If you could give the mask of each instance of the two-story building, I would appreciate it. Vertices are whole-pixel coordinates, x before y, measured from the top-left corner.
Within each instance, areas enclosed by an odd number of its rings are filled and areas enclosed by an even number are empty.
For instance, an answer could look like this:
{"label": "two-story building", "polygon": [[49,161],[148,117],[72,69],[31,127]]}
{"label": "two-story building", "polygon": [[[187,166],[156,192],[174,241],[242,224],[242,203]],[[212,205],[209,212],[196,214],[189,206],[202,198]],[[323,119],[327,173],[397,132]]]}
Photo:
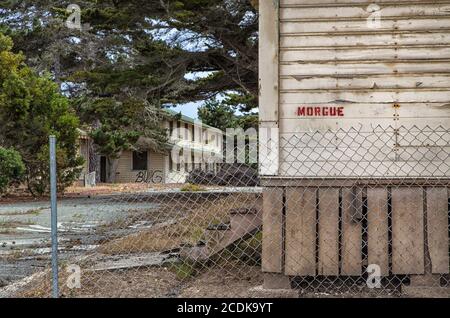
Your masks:
{"label": "two-story building", "polygon": [[[139,139],[137,147],[141,151],[123,151],[118,161],[115,179],[115,183],[148,183],[152,184],[185,183],[187,177],[192,170],[199,169],[210,171],[216,171],[218,165],[223,159],[223,134],[221,130],[204,124],[190,117],[178,114],[171,110],[166,110],[172,119],[163,120],[161,124],[167,131],[169,135],[169,141],[165,150],[158,152],[145,148],[145,138]],[[89,161],[92,157],[89,153],[87,134],[81,132],[80,145],[80,153],[86,161],[80,180],[84,180],[87,173],[91,171]],[[96,170],[98,182],[102,183],[106,182],[107,162],[106,157],[100,156]]]}

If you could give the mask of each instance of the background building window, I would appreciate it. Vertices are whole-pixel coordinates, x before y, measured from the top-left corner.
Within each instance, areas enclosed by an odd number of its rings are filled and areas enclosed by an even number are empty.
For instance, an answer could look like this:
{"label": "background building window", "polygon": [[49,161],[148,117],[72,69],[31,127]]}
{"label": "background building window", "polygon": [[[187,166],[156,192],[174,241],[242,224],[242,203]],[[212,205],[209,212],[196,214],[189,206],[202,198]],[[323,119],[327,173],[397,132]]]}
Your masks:
{"label": "background building window", "polygon": [[208,143],[208,132],[207,130],[203,130],[203,143],[207,145]]}
{"label": "background building window", "polygon": [[184,139],[183,138],[181,127],[181,121],[178,121],[177,124],[177,138],[180,140]]}
{"label": "background building window", "polygon": [[132,162],[133,170],[136,171],[140,171],[147,170],[148,168],[148,153],[147,151],[141,152],[134,151],[133,154],[133,164]]}
{"label": "background building window", "polygon": [[183,159],[184,154],[184,150],[182,147],[179,152],[179,155],[177,165],[177,171],[180,172],[181,170],[181,166]]}
{"label": "background building window", "polygon": [[173,126],[173,121],[170,121],[169,124],[169,137],[171,140],[173,136],[173,132],[174,126],[173,128],[174,124]]}

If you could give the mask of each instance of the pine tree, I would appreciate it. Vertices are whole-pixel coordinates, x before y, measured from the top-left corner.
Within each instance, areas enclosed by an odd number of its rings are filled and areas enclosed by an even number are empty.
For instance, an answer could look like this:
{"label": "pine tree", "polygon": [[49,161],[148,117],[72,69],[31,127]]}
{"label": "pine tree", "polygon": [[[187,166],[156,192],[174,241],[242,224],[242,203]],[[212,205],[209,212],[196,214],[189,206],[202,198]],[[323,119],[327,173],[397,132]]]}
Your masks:
{"label": "pine tree", "polygon": [[28,187],[32,194],[43,194],[48,191],[49,177],[49,159],[48,139],[49,135],[56,135],[58,142],[57,154],[58,176],[58,184],[61,191],[75,181],[80,174],[83,161],[77,154],[78,133],[77,128],[79,124],[78,118],[70,109],[68,100],[60,94],[57,85],[47,76],[38,76],[24,63],[25,57],[21,54],[12,53],[13,44],[11,39],[0,33],[0,146],[7,148],[14,148],[21,156],[26,168],[26,179]]}

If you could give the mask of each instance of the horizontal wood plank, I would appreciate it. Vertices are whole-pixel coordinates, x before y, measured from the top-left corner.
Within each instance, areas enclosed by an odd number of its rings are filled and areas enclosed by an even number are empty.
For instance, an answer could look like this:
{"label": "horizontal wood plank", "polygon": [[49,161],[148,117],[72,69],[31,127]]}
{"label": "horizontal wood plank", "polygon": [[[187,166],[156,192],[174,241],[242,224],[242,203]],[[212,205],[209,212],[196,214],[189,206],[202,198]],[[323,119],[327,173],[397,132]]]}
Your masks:
{"label": "horizontal wood plank", "polygon": [[282,35],[280,38],[280,46],[283,52],[287,50],[303,48],[354,48],[363,49],[367,47],[373,48],[374,47],[391,49],[394,46],[399,48],[404,47],[421,47],[425,46],[429,48],[436,48],[440,46],[448,46],[450,42],[450,33],[442,31],[425,31],[423,32],[393,32],[377,33],[369,32],[366,34],[351,33],[343,35],[335,33],[330,33],[326,35],[319,35],[315,34],[307,35]]}
{"label": "horizontal wood plank", "polygon": [[362,161],[358,162],[354,161],[334,161],[318,162],[314,161],[296,162],[281,161],[279,176],[284,177],[311,178],[323,178],[327,179],[344,178],[379,178],[391,179],[420,178],[441,178],[447,175],[441,171],[449,171],[450,167],[450,159],[444,162],[440,160],[436,161],[419,162],[407,161]]}
{"label": "horizontal wood plank", "polygon": [[[346,5],[350,6],[361,5],[368,5],[374,3],[373,0],[300,0],[280,0],[280,7],[304,7],[311,6],[315,7],[334,6],[339,6]],[[437,3],[450,4],[450,0],[436,0],[432,1],[428,0],[408,0],[410,1],[402,0],[377,0],[376,3],[381,4],[391,4],[389,5],[397,4],[410,5],[414,3],[421,4],[428,3],[435,4]]]}
{"label": "horizontal wood plank", "polygon": [[403,62],[381,63],[324,63],[282,63],[280,66],[280,70],[281,76],[296,76],[300,77],[305,76],[328,77],[332,76],[357,75],[387,75],[391,74],[400,75],[424,73],[446,74],[450,73],[450,63],[444,62],[423,61],[421,62],[415,62],[407,63]]}
{"label": "horizontal wood plank", "polygon": [[415,91],[347,91],[329,92],[325,91],[321,92],[317,91],[301,92],[284,92],[280,93],[280,103],[285,104],[299,103],[312,104],[335,103],[347,104],[352,103],[366,103],[370,102],[375,103],[446,103],[450,102],[450,90],[427,90]]}
{"label": "horizontal wood plank", "polygon": [[[327,10],[319,10],[315,7],[283,7],[280,11],[280,16],[281,20],[294,20],[317,19],[334,19],[338,18],[343,19],[366,19],[370,17],[373,11],[368,10],[368,6],[360,5],[354,5],[352,6],[341,6],[328,7]],[[441,3],[431,4],[402,4],[381,6],[380,9],[383,18],[396,17],[409,17],[432,16],[445,16],[450,14],[450,4]]]}
{"label": "horizontal wood plank", "polygon": [[339,49],[333,48],[320,48],[316,49],[310,48],[302,49],[282,50],[280,53],[280,61],[283,62],[313,63],[318,62],[327,62],[334,63],[338,62],[355,61],[361,62],[368,61],[421,60],[435,60],[450,59],[450,47],[429,47],[409,48],[401,47],[399,48],[343,48]]}
{"label": "horizontal wood plank", "polygon": [[[329,21],[313,22],[306,21],[298,22],[289,22],[285,21],[280,24],[280,32],[282,35],[293,34],[305,34],[334,33],[363,32],[374,31],[368,25],[367,20],[363,19],[362,20],[352,21],[333,21],[333,24]],[[443,31],[450,29],[450,20],[448,17],[444,17],[431,19],[422,19],[417,17],[413,19],[395,20],[382,19],[380,27],[375,30],[379,32],[386,31],[424,31],[428,30]]]}
{"label": "horizontal wood plank", "polygon": [[[373,119],[378,118],[393,118],[397,114],[399,119],[414,118],[427,118],[450,117],[450,102],[448,103],[407,103],[403,104],[389,103],[369,103],[347,104],[326,103],[320,104],[292,103],[280,105],[280,119],[298,119],[300,118],[298,114],[299,108],[318,107],[343,107],[344,109],[345,118],[350,119],[356,119],[369,118]],[[320,117],[323,118],[333,118],[331,115]]]}

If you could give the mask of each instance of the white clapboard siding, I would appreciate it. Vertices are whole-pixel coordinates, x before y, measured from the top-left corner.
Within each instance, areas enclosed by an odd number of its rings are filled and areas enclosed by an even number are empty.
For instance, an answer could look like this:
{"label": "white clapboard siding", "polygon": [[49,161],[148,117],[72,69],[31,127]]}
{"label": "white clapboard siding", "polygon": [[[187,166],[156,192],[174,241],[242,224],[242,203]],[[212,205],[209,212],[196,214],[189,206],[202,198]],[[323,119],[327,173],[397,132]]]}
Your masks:
{"label": "white clapboard siding", "polygon": [[[368,161],[364,162],[348,161],[326,162],[317,162],[313,161],[307,162],[282,162],[280,165],[280,175],[283,176],[309,178],[352,178],[356,177],[379,178],[381,179],[386,178],[430,178],[443,177],[441,175],[450,173],[450,160],[445,162],[440,160],[435,162],[422,162],[422,164],[418,164],[414,162],[406,161]],[[414,164],[414,169],[411,169],[411,164]]]}
{"label": "white clapboard siding", "polygon": [[280,72],[281,76],[306,76],[355,75],[370,75],[396,74],[440,73],[450,74],[450,61],[443,62],[427,61],[401,62],[379,63],[352,63],[334,62],[330,61],[329,63],[286,63],[281,63],[280,68]]}
{"label": "white clapboard siding", "polygon": [[[359,146],[354,148],[341,146],[343,147],[333,149],[331,148],[283,148],[281,154],[285,160],[286,163],[303,162],[317,162],[315,163],[338,162],[343,161],[350,162],[354,161],[361,162],[373,162],[393,161],[397,158],[394,152],[394,147],[386,147],[379,151],[371,153],[369,148],[365,149]],[[426,157],[430,160],[434,159],[437,156],[429,154],[419,156],[419,158]],[[402,152],[405,158],[410,158],[410,152]],[[417,156],[417,152],[413,152],[416,156]]]}
{"label": "white clapboard siding", "polygon": [[[358,6],[340,6],[330,7],[325,10],[320,10],[316,7],[307,7],[300,10],[292,10],[292,7],[283,7],[280,12],[280,16],[281,20],[294,20],[317,19],[334,19],[338,18],[345,19],[356,19],[354,18],[367,19],[372,14],[367,5],[362,5]],[[443,3],[439,4],[408,4],[404,3],[397,5],[390,5],[380,6],[380,11],[383,18],[391,17],[428,16],[445,16],[450,14],[450,4]]]}
{"label": "white clapboard siding", "polygon": [[450,101],[450,90],[444,90],[398,91],[392,90],[394,91],[360,91],[318,92],[282,92],[280,95],[280,101],[282,104],[289,103],[311,103],[309,104],[333,103],[333,101],[342,101],[348,103],[364,103],[368,102],[377,103],[446,103]]}
{"label": "white clapboard siding", "polygon": [[345,90],[364,89],[381,90],[385,89],[389,90],[394,89],[418,89],[416,90],[431,88],[447,88],[450,81],[450,74],[422,75],[413,75],[406,75],[393,77],[384,75],[377,75],[369,76],[365,75],[357,76],[353,76],[317,77],[309,75],[303,76],[298,76],[294,75],[284,77],[280,79],[280,87],[281,91],[315,90],[319,87],[328,90]]}
{"label": "white clapboard siding", "polygon": [[450,4],[450,1],[446,0],[379,0],[375,1],[371,0],[300,0],[280,0],[280,8],[289,7],[295,8],[314,7],[323,7],[342,6],[344,5],[349,6],[364,5],[369,5],[374,3],[381,4],[388,6],[397,5],[426,4],[425,3],[431,4],[442,3]]}
{"label": "white clapboard siding", "polygon": [[318,62],[327,62],[358,61],[381,61],[404,60],[437,60],[450,59],[450,47],[437,47],[427,46],[429,47],[411,48],[375,48],[366,49],[356,48],[334,49],[325,48],[311,49],[282,50],[280,54],[280,61],[283,62],[311,63]]}
{"label": "white clapboard siding", "polygon": [[[419,116],[415,118],[399,118],[397,126],[402,127],[400,126],[407,127],[411,131],[426,131],[427,128],[439,131],[440,126],[441,127],[446,130],[450,130],[450,112],[446,112],[446,114],[443,114],[442,117],[431,118],[427,118],[424,120]],[[448,141],[450,144],[450,139]]]}
{"label": "white clapboard siding", "polygon": [[[380,0],[375,2],[368,0],[279,0],[279,42],[277,91],[275,95],[279,103],[272,106],[277,112],[280,135],[279,177],[338,177],[342,178],[361,177],[387,178],[400,177],[441,177],[450,175],[450,158],[446,158],[450,148],[450,83],[450,0]],[[343,107],[343,116],[323,116],[319,113],[312,116],[299,113],[299,107]],[[371,28],[367,21],[373,9],[367,7],[375,3],[380,7],[381,23],[379,28]],[[275,103],[267,100],[263,108]],[[271,62],[262,60],[261,65]]]}
{"label": "white clapboard siding", "polygon": [[[368,28],[366,20],[361,20],[357,21],[334,21],[312,22],[308,21],[296,22],[285,22],[281,24],[280,31],[282,35],[289,34],[320,33],[335,33],[358,32],[367,32]],[[383,31],[389,31],[393,30],[400,31],[415,31],[438,30],[442,31],[450,29],[450,18],[443,18],[429,19],[418,19],[420,18],[404,20],[382,20],[380,28],[377,29],[378,32]]]}
{"label": "white clapboard siding", "polygon": [[[383,131],[377,131],[377,128],[371,131],[359,131],[354,130],[353,132],[334,132],[336,131],[293,133],[283,133],[280,137],[280,148],[289,150],[292,149],[300,149],[309,148],[313,149],[324,148],[330,149],[345,148],[349,148],[354,149],[359,147],[361,148],[368,149],[374,147],[377,149],[381,149],[387,147],[389,150],[396,146],[397,142],[393,127],[383,128]],[[407,137],[405,134],[404,143],[406,144]]]}
{"label": "white clapboard siding", "polygon": [[[288,119],[280,119],[280,128],[283,133],[305,133],[317,131],[336,131],[341,129],[347,131],[353,128],[362,132],[371,132],[379,125],[382,127],[386,127],[385,129],[389,130],[397,124],[393,117],[379,118],[375,121],[371,118],[348,118],[344,117],[334,118],[324,118],[310,118]],[[444,121],[449,119],[446,118],[441,120]]]}
{"label": "white clapboard siding", "polygon": [[[320,106],[335,107],[344,107],[345,119],[360,119],[364,118],[373,120],[374,117],[387,118],[394,118],[394,116],[397,112],[397,108],[394,107],[394,104],[346,104],[342,105],[330,104],[325,104],[325,103]],[[298,120],[298,111],[299,107],[316,107],[318,104],[303,104],[296,103],[292,104],[283,104],[280,110],[280,119],[289,119]],[[332,118],[334,117],[328,116],[320,118]],[[443,113],[439,112],[436,114],[440,115]]]}
{"label": "white clapboard siding", "polygon": [[[421,118],[428,119],[444,117],[449,117],[450,107],[450,103],[445,104],[439,103],[412,103],[399,105],[392,103],[364,103],[337,105],[335,104],[325,104],[325,103],[320,106],[337,107],[344,107],[345,118],[350,119],[359,119],[368,118],[373,120],[375,118],[392,118],[397,117],[399,121],[408,118],[412,119]],[[298,119],[298,107],[316,107],[318,104],[303,104],[295,103],[293,104],[283,104],[280,110],[280,119]],[[322,118],[334,118],[330,116],[325,116]]]}
{"label": "white clapboard siding", "polygon": [[330,48],[355,47],[359,48],[372,47],[379,47],[392,48],[393,46],[401,48],[414,46],[431,46],[435,47],[441,45],[448,46],[450,42],[450,33],[445,31],[404,32],[392,31],[388,31],[383,33],[366,30],[366,33],[351,33],[344,35],[333,32],[325,35],[312,34],[308,35],[283,35],[280,39],[280,48],[283,50],[301,48]]}
{"label": "white clapboard siding", "polygon": [[[429,145],[433,145],[435,149],[436,148],[446,149],[446,148],[450,147],[450,134],[448,129],[444,128],[440,128],[435,126],[427,128],[425,127],[421,127],[418,123],[414,126],[410,127],[403,126],[399,126],[399,129],[396,135],[396,143],[401,147],[414,147],[425,148]],[[420,131],[419,131],[417,126],[420,126]]]}

